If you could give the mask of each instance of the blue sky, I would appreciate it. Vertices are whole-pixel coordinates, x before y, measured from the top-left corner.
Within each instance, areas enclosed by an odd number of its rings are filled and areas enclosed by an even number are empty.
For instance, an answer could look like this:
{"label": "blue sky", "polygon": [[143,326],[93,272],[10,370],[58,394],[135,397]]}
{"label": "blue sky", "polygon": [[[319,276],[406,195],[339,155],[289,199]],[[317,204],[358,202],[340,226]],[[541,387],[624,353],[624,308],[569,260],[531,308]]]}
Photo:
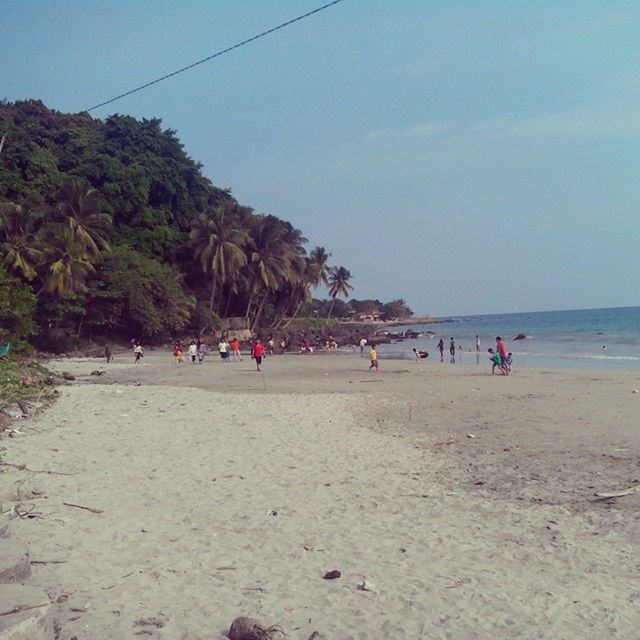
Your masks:
{"label": "blue sky", "polygon": [[[636,2],[454,2],[347,0],[304,21],[92,113],[101,119],[114,112],[163,119],[163,126],[176,130],[190,156],[203,163],[205,172],[217,186],[229,187],[240,202],[291,221],[309,238],[309,247],[324,245],[332,254],[332,263],[352,270],[356,298],[405,299],[416,313],[438,315],[640,305],[640,5]],[[323,4],[309,0],[56,2],[5,0],[0,7],[4,35],[0,49],[0,97],[10,100],[37,98],[63,112],[78,112]]]}

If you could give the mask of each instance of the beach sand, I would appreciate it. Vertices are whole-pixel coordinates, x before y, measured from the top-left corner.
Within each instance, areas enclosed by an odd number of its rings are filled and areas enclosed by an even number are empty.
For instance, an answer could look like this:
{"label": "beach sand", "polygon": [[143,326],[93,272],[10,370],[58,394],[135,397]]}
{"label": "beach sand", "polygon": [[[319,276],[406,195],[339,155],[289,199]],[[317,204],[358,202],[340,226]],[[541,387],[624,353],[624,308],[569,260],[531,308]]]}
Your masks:
{"label": "beach sand", "polygon": [[[638,428],[640,373],[520,369],[507,378],[491,375],[488,361],[457,364],[382,360],[379,373],[368,372],[368,360],[357,355],[276,356],[265,360],[261,375],[250,359],[225,365],[210,355],[204,365],[175,365],[170,353],[147,352],[141,365],[121,353],[111,365],[94,359],[64,360],[51,366],[77,375],[52,408],[19,425],[24,435],[3,438],[2,460],[34,471],[2,466],[0,497],[4,511],[19,502],[42,517],[11,520],[11,539],[27,542],[36,563],[27,584],[44,588],[54,602],[60,640],[162,639],[167,640],[223,640],[235,616],[247,615],[283,629],[289,638],[306,640],[316,630],[326,639],[637,639],[640,627],[639,540],[640,494],[595,502],[593,492],[622,490],[640,483],[640,432]],[[322,576],[337,568],[342,577],[326,581]],[[101,377],[88,375],[97,368],[108,372]],[[98,514],[64,502],[100,510]]]}

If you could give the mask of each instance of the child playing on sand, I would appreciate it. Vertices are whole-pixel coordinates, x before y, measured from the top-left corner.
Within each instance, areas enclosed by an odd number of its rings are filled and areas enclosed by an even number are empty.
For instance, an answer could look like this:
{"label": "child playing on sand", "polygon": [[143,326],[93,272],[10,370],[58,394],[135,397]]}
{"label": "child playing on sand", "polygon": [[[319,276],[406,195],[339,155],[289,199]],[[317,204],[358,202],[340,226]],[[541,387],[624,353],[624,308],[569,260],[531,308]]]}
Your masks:
{"label": "child playing on sand", "polygon": [[111,362],[112,356],[112,351],[109,345],[105,345],[104,355],[106,359],[107,363],[107,364]]}
{"label": "child playing on sand", "polygon": [[500,370],[502,375],[505,375],[503,368],[503,362],[501,357],[499,353],[494,351],[492,348],[488,348],[488,352],[490,355],[489,359],[491,360],[492,364],[492,369],[491,373],[494,374],[496,367]]}
{"label": "child playing on sand", "polygon": [[376,343],[372,343],[369,353],[370,365],[369,370],[373,369],[378,370],[378,358],[376,348]]}
{"label": "child playing on sand", "polygon": [[184,350],[181,341],[177,340],[175,344],[174,349],[174,353],[175,359],[177,364],[184,362],[183,353]]}
{"label": "child playing on sand", "polygon": [[422,351],[415,348],[413,348],[413,351],[415,355],[415,359],[417,363],[418,362],[422,359],[426,359],[429,355],[427,351]]}
{"label": "child playing on sand", "polygon": [[134,363],[137,364],[142,357],[143,359],[143,352],[142,354],[143,349],[140,343],[136,341],[134,344],[134,346],[133,350],[135,358]]}
{"label": "child playing on sand", "polygon": [[243,361],[242,360],[240,349],[240,343],[236,337],[233,337],[230,342],[231,353],[233,356],[234,361],[237,360]]}
{"label": "child playing on sand", "polygon": [[511,366],[513,361],[513,357],[511,352],[508,352],[507,356],[505,360],[505,363],[509,372],[511,371]]}

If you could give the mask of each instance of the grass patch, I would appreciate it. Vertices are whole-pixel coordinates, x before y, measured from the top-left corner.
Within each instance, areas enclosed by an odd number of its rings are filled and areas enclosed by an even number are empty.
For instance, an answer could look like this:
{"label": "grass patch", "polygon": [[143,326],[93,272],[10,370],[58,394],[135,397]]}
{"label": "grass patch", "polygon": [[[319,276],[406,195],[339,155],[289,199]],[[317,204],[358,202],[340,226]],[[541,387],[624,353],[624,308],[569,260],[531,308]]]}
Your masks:
{"label": "grass patch", "polygon": [[0,359],[0,408],[19,401],[23,401],[37,398],[46,399],[53,397],[58,392],[46,381],[51,378],[51,373],[41,365],[33,361],[18,359]]}

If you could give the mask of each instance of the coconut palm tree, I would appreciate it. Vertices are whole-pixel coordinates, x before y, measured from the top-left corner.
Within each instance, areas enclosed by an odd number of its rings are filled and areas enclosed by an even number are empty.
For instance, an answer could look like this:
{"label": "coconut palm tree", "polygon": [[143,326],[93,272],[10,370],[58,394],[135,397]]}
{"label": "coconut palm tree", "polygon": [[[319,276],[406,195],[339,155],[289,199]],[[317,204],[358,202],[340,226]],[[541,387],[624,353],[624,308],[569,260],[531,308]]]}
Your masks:
{"label": "coconut palm tree", "polygon": [[275,296],[275,311],[272,322],[270,326],[274,329],[278,328],[286,316],[295,317],[303,303],[312,301],[307,271],[308,267],[308,262],[301,255],[295,255],[290,261],[286,277]]}
{"label": "coconut palm tree", "polygon": [[336,297],[340,296],[347,297],[350,290],[353,290],[353,286],[349,282],[351,275],[350,271],[341,266],[331,269],[328,277],[329,291],[332,301],[329,309],[328,316],[330,319]]}
{"label": "coconut palm tree", "polygon": [[85,282],[87,274],[95,271],[94,266],[86,255],[85,246],[78,238],[70,228],[64,228],[55,234],[51,234],[48,240],[45,256],[45,267],[43,277],[43,291],[54,294],[60,299],[64,298],[76,293],[86,291]]}
{"label": "coconut palm tree", "polygon": [[82,181],[76,179],[68,182],[58,192],[56,198],[57,202],[56,210],[61,219],[62,226],[70,229],[84,248],[86,255],[92,260],[99,259],[101,251],[110,249],[108,243],[103,236],[103,232],[107,231],[111,228],[112,222],[111,216],[100,211],[100,195],[98,191],[85,185]]}
{"label": "coconut palm tree", "polygon": [[199,216],[198,225],[192,231],[190,235],[191,244],[204,272],[211,276],[211,291],[209,305],[210,309],[214,308],[216,293],[217,289],[229,283],[231,277],[236,276],[239,269],[247,263],[247,256],[244,248],[250,246],[251,242],[248,232],[236,225],[232,217],[228,215],[224,208],[218,207],[208,214]]}
{"label": "coconut palm tree", "polygon": [[331,256],[322,246],[317,246],[311,251],[307,260],[308,265],[307,272],[307,279],[310,285],[317,288],[320,284],[328,285],[328,277],[331,269],[328,264],[328,261]]}
{"label": "coconut palm tree", "polygon": [[26,205],[21,206],[13,203],[1,203],[0,208],[0,253],[3,257],[2,262],[10,273],[31,280],[37,275],[36,268],[43,255],[41,244],[36,234],[37,228],[42,217],[38,212]]}
{"label": "coconut palm tree", "polygon": [[256,299],[260,299],[252,327],[257,323],[270,293],[278,290],[287,279],[291,256],[295,254],[295,249],[288,241],[288,230],[277,217],[270,215],[256,217],[252,231],[253,246],[250,252],[250,258],[247,265],[249,273],[249,295],[245,315],[249,319]]}

